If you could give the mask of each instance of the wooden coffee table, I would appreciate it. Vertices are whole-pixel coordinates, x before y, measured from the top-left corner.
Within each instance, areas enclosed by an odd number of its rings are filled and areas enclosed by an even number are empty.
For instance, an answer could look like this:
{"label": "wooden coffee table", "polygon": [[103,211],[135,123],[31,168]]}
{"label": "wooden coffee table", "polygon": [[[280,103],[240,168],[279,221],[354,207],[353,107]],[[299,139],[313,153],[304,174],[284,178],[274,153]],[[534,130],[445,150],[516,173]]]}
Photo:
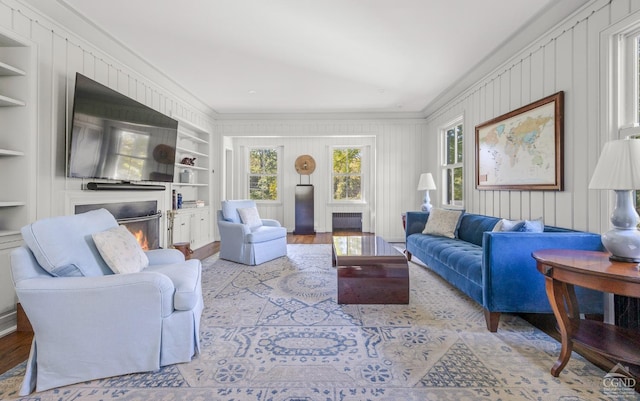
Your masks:
{"label": "wooden coffee table", "polygon": [[376,236],[333,236],[333,243],[332,264],[337,267],[338,303],[343,304],[409,304],[409,274],[406,256],[381,238]]}

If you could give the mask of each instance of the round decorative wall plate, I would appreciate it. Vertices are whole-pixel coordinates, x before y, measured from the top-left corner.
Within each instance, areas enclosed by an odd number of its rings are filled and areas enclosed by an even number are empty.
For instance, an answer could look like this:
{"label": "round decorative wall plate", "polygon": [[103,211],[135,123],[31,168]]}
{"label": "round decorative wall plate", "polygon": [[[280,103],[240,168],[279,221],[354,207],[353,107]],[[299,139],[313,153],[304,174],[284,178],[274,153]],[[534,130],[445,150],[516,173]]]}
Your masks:
{"label": "round decorative wall plate", "polygon": [[316,165],[315,161],[312,156],[308,155],[301,155],[296,159],[295,164],[295,168],[298,174],[305,175],[309,175],[313,173],[315,169]]}

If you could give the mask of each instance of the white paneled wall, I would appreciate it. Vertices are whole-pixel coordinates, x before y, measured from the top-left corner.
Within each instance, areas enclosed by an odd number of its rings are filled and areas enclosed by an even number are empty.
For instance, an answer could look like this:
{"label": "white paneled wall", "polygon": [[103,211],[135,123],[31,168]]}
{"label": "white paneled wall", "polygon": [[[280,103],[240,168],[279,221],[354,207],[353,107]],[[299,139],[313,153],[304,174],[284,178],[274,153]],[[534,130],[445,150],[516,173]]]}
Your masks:
{"label": "white paneled wall", "polygon": [[[61,25],[30,5],[14,0],[1,0],[0,5],[0,26],[32,41],[37,47],[37,83],[38,87],[37,108],[37,193],[36,217],[40,218],[69,213],[69,199],[82,189],[83,180],[66,178],[66,147],[72,109],[75,75],[79,72],[101,83],[167,115],[177,116],[201,126],[211,126],[214,111],[180,87],[175,82],[164,75],[96,28],[77,22],[79,17],[57,2],[40,2],[43,7],[65,21],[65,26]],[[158,206],[163,209],[170,208],[170,195],[168,190],[163,198],[166,202]],[[100,41],[104,48],[100,48],[86,40],[88,36]],[[67,26],[74,26],[78,31],[73,31]],[[94,194],[98,199],[102,194],[98,192]],[[122,192],[124,199],[129,195]]]}
{"label": "white paneled wall", "polygon": [[[415,169],[426,159],[435,157],[437,149],[426,140],[424,120],[360,120],[312,121],[290,120],[264,121],[229,121],[219,122],[217,129],[234,152],[233,174],[234,180],[233,193],[226,197],[242,198],[247,196],[246,183],[246,167],[243,155],[248,146],[281,146],[283,150],[283,190],[282,203],[273,205],[260,205],[261,216],[279,219],[290,232],[295,229],[294,196],[295,185],[309,182],[307,177],[300,177],[294,169],[294,162],[297,157],[304,154],[312,155],[316,161],[316,169],[310,178],[315,190],[315,225],[318,232],[331,232],[331,216],[333,212],[363,212],[363,230],[375,233],[391,241],[404,241],[401,213],[418,208],[421,195],[415,190],[421,169]],[[364,146],[368,150],[365,168],[365,193],[366,203],[349,205],[331,203],[330,185],[331,161],[329,150],[333,145]]]}
{"label": "white paneled wall", "polygon": [[[465,206],[467,211],[510,218],[544,218],[546,224],[598,232],[608,230],[608,197],[600,191],[588,190],[588,183],[602,146],[614,133],[602,132],[603,111],[600,104],[602,75],[601,32],[617,21],[634,13],[640,18],[640,0],[614,0],[610,1],[594,1],[515,55],[505,64],[468,88],[460,95],[427,117],[427,135],[434,135],[444,123],[459,115],[464,115],[465,137]],[[564,191],[479,191],[475,189],[475,126],[493,118],[559,91],[565,92],[564,127]],[[435,169],[437,164],[429,162],[427,168]]]}

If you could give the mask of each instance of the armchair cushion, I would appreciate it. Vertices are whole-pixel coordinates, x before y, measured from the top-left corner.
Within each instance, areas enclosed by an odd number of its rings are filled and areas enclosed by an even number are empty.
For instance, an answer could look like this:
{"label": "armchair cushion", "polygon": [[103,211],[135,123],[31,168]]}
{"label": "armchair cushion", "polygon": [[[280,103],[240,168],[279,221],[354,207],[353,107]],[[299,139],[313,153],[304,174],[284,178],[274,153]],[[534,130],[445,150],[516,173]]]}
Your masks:
{"label": "armchair cushion", "polygon": [[33,253],[40,266],[53,276],[101,276],[113,273],[101,256],[92,238],[92,233],[117,227],[118,224],[112,214],[105,209],[100,209],[70,216],[63,216],[48,218],[37,221],[22,228],[21,232],[25,242]]}
{"label": "armchair cushion", "polygon": [[238,208],[237,210],[241,220],[243,224],[247,225],[252,229],[254,229],[262,226],[264,224],[260,218],[258,211],[256,207],[251,207],[249,208]]}
{"label": "armchair cushion", "polygon": [[269,241],[281,238],[286,238],[287,233],[286,228],[282,227],[266,226],[262,226],[255,229],[250,233],[246,236],[246,243],[257,243]]}
{"label": "armchair cushion", "polygon": [[139,272],[149,265],[149,260],[134,236],[125,226],[118,226],[110,229],[92,234],[92,237],[102,257],[114,273],[134,273]]}
{"label": "armchair cushion", "polygon": [[236,223],[242,223],[239,214],[237,210],[239,208],[245,208],[256,207],[255,201],[251,200],[231,200],[227,201],[222,201],[221,208],[223,217],[225,221]]}

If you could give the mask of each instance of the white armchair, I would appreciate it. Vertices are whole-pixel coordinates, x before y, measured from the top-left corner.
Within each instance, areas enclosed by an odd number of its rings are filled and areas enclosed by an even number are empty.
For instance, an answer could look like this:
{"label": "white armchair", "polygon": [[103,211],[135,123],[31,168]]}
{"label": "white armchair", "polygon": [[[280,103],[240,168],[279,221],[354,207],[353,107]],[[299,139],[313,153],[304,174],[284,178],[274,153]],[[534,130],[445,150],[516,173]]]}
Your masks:
{"label": "white armchair", "polygon": [[269,219],[260,219],[256,211],[254,215],[258,218],[253,224],[242,221],[239,210],[256,208],[255,202],[251,200],[228,200],[222,202],[222,209],[218,211],[217,220],[220,236],[220,258],[248,265],[257,265],[287,255],[287,230],[277,220]]}
{"label": "white armchair", "polygon": [[101,256],[91,235],[119,226],[113,216],[105,208],[77,215],[56,217],[38,221],[21,229],[26,244],[11,253],[12,276],[18,297],[34,330],[34,338],[20,395],[79,382],[129,373],[158,370],[160,366],[189,361],[199,350],[199,327],[203,304],[201,285],[201,265],[199,260],[185,260],[182,253],[174,249],[162,249],[145,252],[150,264],[140,272],[124,274],[114,274]]}

